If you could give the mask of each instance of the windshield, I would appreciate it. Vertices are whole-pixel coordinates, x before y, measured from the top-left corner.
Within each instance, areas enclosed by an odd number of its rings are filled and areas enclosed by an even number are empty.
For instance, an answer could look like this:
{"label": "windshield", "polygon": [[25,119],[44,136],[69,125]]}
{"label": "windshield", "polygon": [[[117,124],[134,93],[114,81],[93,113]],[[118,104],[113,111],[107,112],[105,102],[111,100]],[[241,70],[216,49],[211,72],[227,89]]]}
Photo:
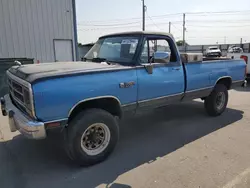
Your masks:
{"label": "windshield", "polygon": [[208,49],[212,50],[217,50],[219,48],[215,47],[212,47]]}
{"label": "windshield", "polygon": [[103,38],[99,39],[96,43],[85,56],[85,59],[94,61],[99,60],[118,63],[129,64],[131,63],[134,57],[137,47],[139,39],[138,37],[122,36],[118,37],[111,37]]}

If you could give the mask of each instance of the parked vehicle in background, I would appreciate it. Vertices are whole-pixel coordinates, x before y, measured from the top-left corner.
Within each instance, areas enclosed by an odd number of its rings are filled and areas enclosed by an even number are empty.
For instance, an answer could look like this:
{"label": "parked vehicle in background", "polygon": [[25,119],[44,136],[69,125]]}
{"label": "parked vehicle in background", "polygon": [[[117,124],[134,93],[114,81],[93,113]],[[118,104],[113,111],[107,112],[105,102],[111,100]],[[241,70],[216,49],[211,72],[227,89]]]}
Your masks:
{"label": "parked vehicle in background", "polygon": [[228,49],[228,53],[243,53],[243,49],[237,46],[233,45],[234,46],[230,46]]}
{"label": "parked vehicle in background", "polygon": [[233,59],[242,59],[246,62],[247,66],[247,71],[246,69],[247,73],[247,77],[249,80],[250,76],[250,53],[244,53],[240,52],[240,53],[235,52],[233,53],[227,53],[227,57]]}
{"label": "parked vehicle in background", "polygon": [[246,63],[242,60],[211,60],[203,61],[202,54],[179,53],[176,43],[171,34],[154,32],[143,32],[130,32],[107,35],[100,38],[86,55],[83,62],[46,63],[37,65],[24,65],[11,67],[7,72],[10,94],[4,96],[1,100],[2,115],[8,116],[11,131],[19,131],[28,138],[35,139],[43,139],[47,137],[50,130],[56,128],[64,133],[64,145],[68,155],[71,159],[80,165],[93,165],[106,159],[114,149],[119,139],[119,121],[125,114],[133,115],[138,112],[171,104],[199,98],[203,99],[206,112],[211,116],[219,116],[226,110],[228,99],[228,90],[240,86],[245,86],[245,75]]}
{"label": "parked vehicle in background", "polygon": [[208,47],[205,54],[207,57],[221,57],[222,55],[222,53],[220,49],[216,46],[210,46],[212,47]]}

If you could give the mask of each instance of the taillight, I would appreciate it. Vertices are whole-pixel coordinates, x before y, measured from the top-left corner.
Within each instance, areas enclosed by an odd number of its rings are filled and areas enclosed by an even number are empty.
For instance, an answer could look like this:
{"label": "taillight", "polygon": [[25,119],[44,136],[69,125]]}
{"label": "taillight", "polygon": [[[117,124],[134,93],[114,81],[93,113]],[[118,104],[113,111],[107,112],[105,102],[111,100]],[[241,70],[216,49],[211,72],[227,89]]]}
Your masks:
{"label": "taillight", "polygon": [[[239,57],[244,60],[246,64],[248,63],[248,56],[242,55]],[[247,66],[245,68],[245,77],[247,77]]]}
{"label": "taillight", "polygon": [[242,55],[239,57],[244,60],[246,63],[247,65],[248,63],[248,56]]}

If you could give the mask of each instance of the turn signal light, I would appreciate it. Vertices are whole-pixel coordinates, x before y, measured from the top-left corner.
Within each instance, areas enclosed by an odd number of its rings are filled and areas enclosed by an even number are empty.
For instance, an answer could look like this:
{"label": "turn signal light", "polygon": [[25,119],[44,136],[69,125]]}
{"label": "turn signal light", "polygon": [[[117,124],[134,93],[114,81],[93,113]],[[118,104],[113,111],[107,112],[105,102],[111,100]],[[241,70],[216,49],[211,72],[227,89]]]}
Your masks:
{"label": "turn signal light", "polygon": [[[246,63],[247,65],[248,62],[248,56],[242,55],[241,54],[240,58],[243,59]],[[245,68],[245,77],[247,77],[247,66]]]}
{"label": "turn signal light", "polygon": [[60,127],[60,123],[58,122],[54,122],[50,123],[47,123],[46,126],[48,128],[53,128]]}

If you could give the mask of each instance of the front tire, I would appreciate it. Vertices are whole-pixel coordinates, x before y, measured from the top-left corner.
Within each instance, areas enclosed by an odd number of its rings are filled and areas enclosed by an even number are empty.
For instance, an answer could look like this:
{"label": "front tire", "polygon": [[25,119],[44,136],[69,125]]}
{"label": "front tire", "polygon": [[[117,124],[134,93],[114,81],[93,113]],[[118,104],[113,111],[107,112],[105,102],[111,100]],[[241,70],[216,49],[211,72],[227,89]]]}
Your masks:
{"label": "front tire", "polygon": [[207,113],[211,116],[218,116],[222,114],[225,110],[227,106],[228,100],[228,91],[225,85],[221,84],[217,84],[214,89],[211,93],[205,100],[205,101],[204,105]]}
{"label": "front tire", "polygon": [[118,141],[119,137],[119,129],[118,124],[115,118],[108,112],[101,109],[90,109],[79,113],[69,124],[67,131],[66,145],[65,148],[69,157],[80,166],[88,166],[96,164],[101,162],[105,160],[111,153],[114,149]]}

